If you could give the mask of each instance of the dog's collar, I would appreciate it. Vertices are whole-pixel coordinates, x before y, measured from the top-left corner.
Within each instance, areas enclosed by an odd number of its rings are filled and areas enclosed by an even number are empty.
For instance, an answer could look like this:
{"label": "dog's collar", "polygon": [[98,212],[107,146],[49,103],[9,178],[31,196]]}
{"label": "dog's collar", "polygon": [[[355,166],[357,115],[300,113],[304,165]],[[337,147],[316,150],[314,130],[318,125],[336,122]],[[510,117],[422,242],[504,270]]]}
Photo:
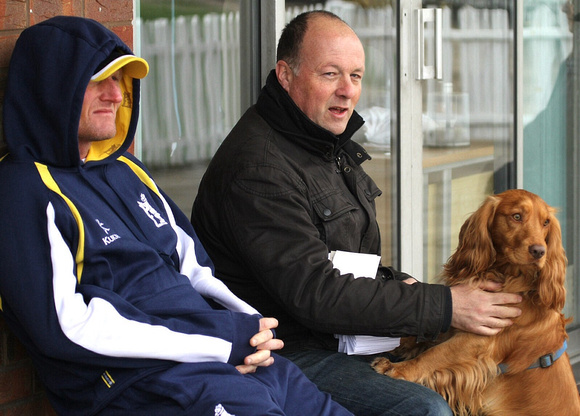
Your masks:
{"label": "dog's collar", "polygon": [[[547,368],[551,366],[557,360],[563,355],[567,348],[567,342],[568,341],[564,340],[562,347],[554,353],[550,353],[542,356],[537,360],[529,367],[526,369],[543,368]],[[508,372],[508,365],[501,362],[498,366],[502,374]]]}

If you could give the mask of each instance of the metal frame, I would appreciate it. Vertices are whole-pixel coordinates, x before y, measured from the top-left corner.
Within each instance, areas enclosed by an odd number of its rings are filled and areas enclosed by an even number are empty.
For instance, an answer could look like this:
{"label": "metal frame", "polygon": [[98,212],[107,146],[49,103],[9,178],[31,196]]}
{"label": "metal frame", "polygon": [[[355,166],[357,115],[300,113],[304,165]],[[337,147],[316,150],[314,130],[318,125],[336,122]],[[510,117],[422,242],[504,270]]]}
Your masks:
{"label": "metal frame", "polygon": [[422,7],[422,0],[401,0],[398,7],[398,56],[399,68],[398,81],[400,86],[398,95],[397,118],[398,142],[394,153],[399,173],[393,205],[399,216],[399,227],[397,231],[400,263],[399,268],[420,280],[424,280],[423,271],[423,183],[422,160],[422,86],[421,81],[417,80],[419,74],[415,72],[418,67],[418,55],[409,51],[409,45],[416,45],[418,41],[417,37],[416,24],[413,11]]}
{"label": "metal frame", "polygon": [[276,52],[277,42],[285,22],[285,0],[240,0],[240,68],[241,86],[240,97],[241,113],[255,103],[270,70],[274,68],[276,61]]}

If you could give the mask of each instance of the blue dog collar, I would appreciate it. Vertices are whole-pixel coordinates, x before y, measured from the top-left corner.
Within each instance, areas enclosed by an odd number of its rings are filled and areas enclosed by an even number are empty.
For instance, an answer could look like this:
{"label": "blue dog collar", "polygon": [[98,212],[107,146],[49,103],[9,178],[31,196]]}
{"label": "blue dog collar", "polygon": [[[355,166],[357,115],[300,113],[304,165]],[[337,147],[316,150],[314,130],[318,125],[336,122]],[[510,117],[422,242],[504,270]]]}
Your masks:
{"label": "blue dog collar", "polygon": [[[543,368],[547,368],[553,365],[553,363],[557,360],[563,355],[567,348],[567,342],[568,341],[564,340],[562,347],[554,353],[550,353],[542,356],[537,360],[529,367],[526,369]],[[508,372],[508,365],[502,363],[498,365],[502,374]]]}

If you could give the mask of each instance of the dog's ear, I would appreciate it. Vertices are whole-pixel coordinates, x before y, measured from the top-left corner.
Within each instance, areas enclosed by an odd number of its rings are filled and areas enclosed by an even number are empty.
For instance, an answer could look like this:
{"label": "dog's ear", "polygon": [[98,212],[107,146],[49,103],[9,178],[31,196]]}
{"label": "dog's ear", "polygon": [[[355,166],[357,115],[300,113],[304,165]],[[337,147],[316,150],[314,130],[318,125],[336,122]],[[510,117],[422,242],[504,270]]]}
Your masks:
{"label": "dog's ear", "polygon": [[566,273],[567,260],[562,242],[561,229],[560,224],[555,214],[556,210],[550,207],[550,221],[548,233],[546,239],[547,247],[546,262],[540,273],[538,292],[539,301],[544,305],[559,311],[564,307],[566,292],[564,284]]}
{"label": "dog's ear", "polygon": [[455,282],[463,281],[484,271],[490,268],[494,262],[496,253],[491,237],[490,229],[500,198],[492,195],[487,197],[480,207],[465,221],[460,230],[458,247],[449,259],[447,263],[444,267],[444,273],[446,277],[446,282],[451,285]]}

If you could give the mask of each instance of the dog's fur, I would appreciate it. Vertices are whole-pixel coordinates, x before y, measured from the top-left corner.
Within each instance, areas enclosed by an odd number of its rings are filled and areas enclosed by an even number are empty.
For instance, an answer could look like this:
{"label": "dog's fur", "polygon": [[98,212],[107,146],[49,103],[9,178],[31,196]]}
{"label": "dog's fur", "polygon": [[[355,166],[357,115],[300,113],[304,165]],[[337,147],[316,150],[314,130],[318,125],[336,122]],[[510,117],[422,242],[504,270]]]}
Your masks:
{"label": "dog's fur", "polygon": [[[515,319],[513,325],[504,329],[494,336],[483,336],[457,330],[450,331],[435,343],[415,344],[414,338],[404,338],[401,346],[393,352],[411,360],[393,363],[384,358],[377,359],[372,364],[376,371],[389,376],[422,384],[440,393],[458,415],[528,416],[547,415],[580,416],[580,399],[567,352],[547,368],[528,369],[539,357],[559,350],[567,336],[565,328],[567,321],[561,312],[565,302],[564,282],[567,262],[562,244],[560,226],[553,210],[538,195],[522,190],[510,190],[497,195],[489,196],[461,228],[458,248],[444,267],[444,281],[451,286],[467,282],[476,286],[484,280],[489,279],[502,283],[504,292],[519,293],[524,297],[522,303],[517,305],[522,311],[521,316]],[[508,371],[502,375],[498,367],[501,362],[508,366]]]}

